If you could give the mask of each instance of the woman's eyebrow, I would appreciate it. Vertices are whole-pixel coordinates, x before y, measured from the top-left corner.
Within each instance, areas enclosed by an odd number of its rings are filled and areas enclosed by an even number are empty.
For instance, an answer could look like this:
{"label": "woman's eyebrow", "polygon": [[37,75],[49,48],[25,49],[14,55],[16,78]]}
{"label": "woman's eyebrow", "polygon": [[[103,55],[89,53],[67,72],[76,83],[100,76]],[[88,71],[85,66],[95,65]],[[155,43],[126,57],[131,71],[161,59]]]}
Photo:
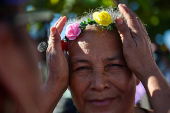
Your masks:
{"label": "woman's eyebrow", "polygon": [[77,60],[74,62],[84,62],[89,63],[89,61],[87,60]]}
{"label": "woman's eyebrow", "polygon": [[108,61],[119,60],[123,60],[123,57],[121,55],[117,55],[115,56],[106,58],[105,60],[104,58],[104,61]]}
{"label": "woman's eyebrow", "polygon": [[116,60],[119,58],[113,57],[111,58],[106,58],[105,60],[109,61]]}
{"label": "woman's eyebrow", "polygon": [[90,61],[86,59],[81,59],[75,58],[73,61],[74,65],[76,63],[89,63]]}

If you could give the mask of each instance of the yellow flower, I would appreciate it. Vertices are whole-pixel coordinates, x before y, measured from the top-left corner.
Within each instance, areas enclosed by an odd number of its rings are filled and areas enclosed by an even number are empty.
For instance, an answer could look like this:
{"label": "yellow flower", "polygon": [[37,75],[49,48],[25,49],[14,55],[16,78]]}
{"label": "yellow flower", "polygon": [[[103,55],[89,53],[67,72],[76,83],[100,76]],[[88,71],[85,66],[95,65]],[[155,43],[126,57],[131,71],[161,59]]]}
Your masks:
{"label": "yellow flower", "polygon": [[100,25],[107,26],[113,22],[113,20],[108,12],[104,11],[100,11],[102,12],[94,12],[93,15],[93,19]]}

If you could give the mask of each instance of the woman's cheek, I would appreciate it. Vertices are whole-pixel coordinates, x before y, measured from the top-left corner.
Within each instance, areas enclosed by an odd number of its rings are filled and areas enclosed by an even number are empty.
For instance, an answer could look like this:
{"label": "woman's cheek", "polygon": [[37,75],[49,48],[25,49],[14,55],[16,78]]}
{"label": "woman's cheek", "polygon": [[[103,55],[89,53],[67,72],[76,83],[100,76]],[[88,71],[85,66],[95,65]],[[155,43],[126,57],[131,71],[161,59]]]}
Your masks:
{"label": "woman's cheek", "polygon": [[132,79],[133,81],[133,76],[131,72],[130,73],[129,69],[125,68],[124,68],[117,70],[111,69],[107,71],[107,74],[109,78],[109,80],[111,83],[112,84],[116,87],[121,90],[124,90],[126,86],[128,86],[131,81]]}
{"label": "woman's cheek", "polygon": [[84,95],[87,90],[89,86],[90,82],[89,77],[90,79],[90,72],[84,71],[83,72],[79,72],[73,73],[70,75],[70,89],[72,96],[72,100],[73,98],[74,103],[78,108],[82,108],[83,110],[84,102]]}
{"label": "woman's cheek", "polygon": [[87,86],[85,85],[88,84],[89,78],[91,74],[91,71],[83,70],[80,71],[76,71],[71,73],[69,79],[70,83],[70,87],[73,86],[75,88],[80,89]]}
{"label": "woman's cheek", "polygon": [[132,72],[126,67],[116,67],[114,68],[109,68],[105,71],[107,72],[109,76],[114,77],[116,78],[114,79],[121,79],[119,78],[124,79],[128,79],[132,77]]}

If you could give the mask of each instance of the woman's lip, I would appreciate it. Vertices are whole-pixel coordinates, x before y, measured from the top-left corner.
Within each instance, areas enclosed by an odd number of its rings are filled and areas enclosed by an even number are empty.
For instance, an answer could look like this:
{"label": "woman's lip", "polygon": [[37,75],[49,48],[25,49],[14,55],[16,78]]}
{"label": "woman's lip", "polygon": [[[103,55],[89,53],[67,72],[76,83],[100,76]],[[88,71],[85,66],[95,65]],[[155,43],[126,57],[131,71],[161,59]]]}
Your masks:
{"label": "woman's lip", "polygon": [[106,99],[101,99],[103,100],[98,99],[94,99],[89,101],[91,103],[96,106],[105,106],[110,104],[114,98],[108,98]]}

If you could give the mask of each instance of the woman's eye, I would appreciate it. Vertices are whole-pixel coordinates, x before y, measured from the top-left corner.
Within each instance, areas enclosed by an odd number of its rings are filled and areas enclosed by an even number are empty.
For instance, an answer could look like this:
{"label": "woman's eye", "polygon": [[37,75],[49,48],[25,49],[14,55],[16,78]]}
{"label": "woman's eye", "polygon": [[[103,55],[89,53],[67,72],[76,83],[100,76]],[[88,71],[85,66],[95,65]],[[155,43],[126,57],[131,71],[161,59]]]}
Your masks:
{"label": "woman's eye", "polygon": [[119,68],[123,67],[123,65],[117,64],[110,64],[105,67],[107,68]]}
{"label": "woman's eye", "polygon": [[117,64],[110,64],[107,66],[121,66],[123,65]]}
{"label": "woman's eye", "polygon": [[86,67],[82,66],[84,67],[80,67],[76,69],[76,71],[81,70],[89,69],[90,68]]}

